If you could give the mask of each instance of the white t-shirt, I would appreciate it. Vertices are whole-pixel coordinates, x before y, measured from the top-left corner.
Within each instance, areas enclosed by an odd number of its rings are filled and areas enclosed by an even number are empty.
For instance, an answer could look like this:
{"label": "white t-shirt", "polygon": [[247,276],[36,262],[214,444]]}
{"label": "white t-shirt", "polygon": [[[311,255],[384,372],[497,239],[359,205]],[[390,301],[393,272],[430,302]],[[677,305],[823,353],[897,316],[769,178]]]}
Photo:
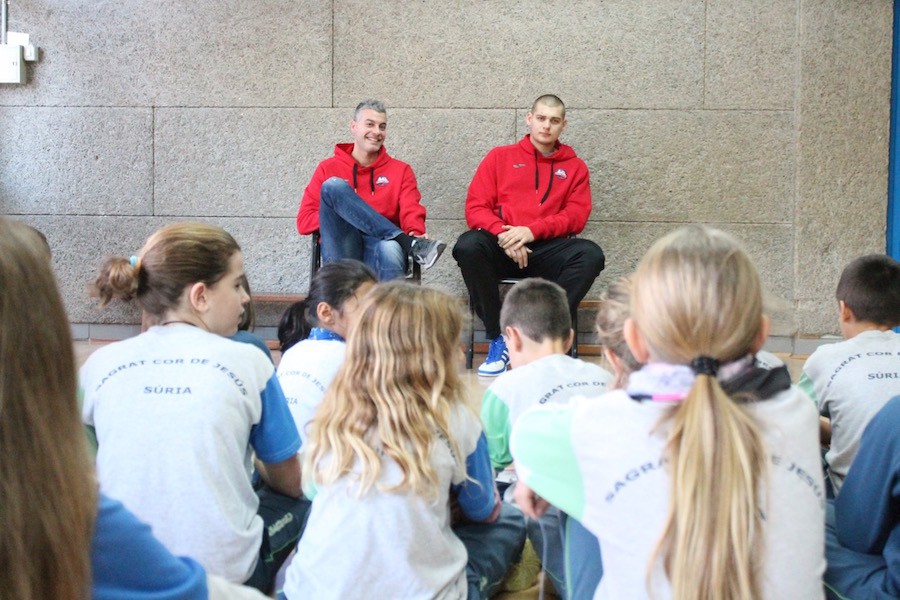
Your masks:
{"label": "white t-shirt", "polygon": [[346,345],[344,341],[329,339],[306,339],[289,348],[282,357],[277,370],[277,375],[286,396],[288,405],[302,439],[304,443],[308,437],[307,427],[331,382],[344,361]]}
{"label": "white t-shirt", "polygon": [[[633,400],[621,389],[596,398],[578,398],[563,406],[546,405],[534,408],[521,416],[513,430],[512,450],[520,480],[525,482],[537,493],[584,524],[600,541],[604,574],[593,598],[600,600],[653,598],[660,600],[671,598],[671,587],[659,563],[654,567],[652,596],[648,594],[645,578],[652,551],[663,532],[670,490],[669,475],[662,461],[666,432],[649,433],[671,405],[665,403]],[[770,457],[770,484],[766,492],[764,531],[765,546],[761,581],[764,598],[800,600],[823,598],[821,579],[824,572],[824,520],[825,498],[818,449],[818,424],[815,410],[805,395],[792,388],[748,408],[759,420]]]}
{"label": "white t-shirt", "polygon": [[234,582],[243,582],[252,574],[259,555],[264,521],[257,515],[258,499],[250,483],[253,450],[263,462],[277,463],[296,455],[300,442],[271,362],[256,348],[185,324],[153,327],[139,336],[100,348],[90,356],[80,371],[80,384],[84,398],[83,421],[95,428],[98,441],[97,468],[102,493],[121,501],[139,518],[151,525],[155,536],[174,554],[193,557],[210,572]]}
{"label": "white t-shirt", "polygon": [[830,447],[825,456],[834,490],[837,494],[858,450],[863,431],[871,419],[891,398],[900,395],[900,335],[892,331],[869,330],[843,341],[819,347],[805,362],[800,385],[818,405],[820,414],[830,417],[832,430]]}
{"label": "white t-shirt", "polygon": [[508,371],[499,376],[484,393],[481,408],[481,416],[489,446],[493,468],[500,470],[512,463],[512,457],[509,452],[509,438],[512,426],[521,414],[529,408],[549,402],[564,403],[576,396],[595,396],[604,392],[613,381],[613,375],[600,366],[560,354],[553,354]]}
{"label": "white t-shirt", "polygon": [[381,492],[377,486],[389,486],[400,482],[401,471],[395,462],[384,457],[380,481],[361,498],[357,497],[357,486],[352,476],[345,476],[333,484],[305,491],[314,496],[308,523],[286,576],[284,592],[290,600],[313,598],[319,600],[361,597],[392,599],[461,599],[467,596],[466,565],[468,552],[450,528],[449,496],[452,485],[477,485],[480,497],[478,510],[486,511],[482,518],[490,514],[494,506],[494,489],[486,447],[478,418],[467,407],[457,406],[451,414],[451,430],[469,468],[475,461],[484,464],[480,475],[468,471],[478,482],[466,481],[468,470],[457,467],[448,442],[436,438],[430,454],[432,463],[440,478],[439,497],[433,504],[417,494]]}

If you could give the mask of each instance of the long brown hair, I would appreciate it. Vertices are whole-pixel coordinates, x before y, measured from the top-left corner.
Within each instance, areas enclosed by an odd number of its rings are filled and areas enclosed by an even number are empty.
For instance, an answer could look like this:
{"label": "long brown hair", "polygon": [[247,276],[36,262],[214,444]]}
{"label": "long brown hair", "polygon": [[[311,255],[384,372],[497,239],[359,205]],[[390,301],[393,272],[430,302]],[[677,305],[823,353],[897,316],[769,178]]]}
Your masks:
{"label": "long brown hair", "polygon": [[90,596],[90,557],[93,528],[97,510],[97,491],[76,399],[75,364],[68,320],[51,269],[46,244],[26,225],[0,216],[0,589],[5,598],[82,600]]}
{"label": "long brown hair", "polygon": [[[767,474],[765,450],[758,425],[742,404],[727,395],[714,375],[698,374],[689,393],[659,425],[667,432],[666,454],[670,470],[671,488],[666,526],[647,571],[661,558],[672,585],[673,598],[750,600],[760,597],[759,569],[762,563],[761,496]],[[763,326],[761,285],[754,265],[735,239],[723,232],[706,227],[692,226],[677,230],[655,243],[643,258],[634,276],[631,307],[632,317],[654,359],[673,364],[688,364],[700,355],[725,363],[747,355]]]}
{"label": "long brown hair", "polygon": [[[325,396],[313,421],[303,469],[304,477],[314,477],[317,484],[328,484],[353,471],[356,461],[360,463],[360,495],[365,494],[378,480],[381,469],[380,451],[397,463],[404,476],[397,486],[383,491],[407,490],[431,499],[438,497],[438,476],[429,460],[431,448],[439,435],[448,441],[460,467],[465,463],[450,429],[451,408],[465,402],[464,388],[458,373],[459,341],[462,319],[461,307],[453,297],[436,290],[400,282],[376,285],[366,297],[360,310],[360,316],[348,339],[346,359]],[[332,457],[324,466],[319,463],[329,453]]]}

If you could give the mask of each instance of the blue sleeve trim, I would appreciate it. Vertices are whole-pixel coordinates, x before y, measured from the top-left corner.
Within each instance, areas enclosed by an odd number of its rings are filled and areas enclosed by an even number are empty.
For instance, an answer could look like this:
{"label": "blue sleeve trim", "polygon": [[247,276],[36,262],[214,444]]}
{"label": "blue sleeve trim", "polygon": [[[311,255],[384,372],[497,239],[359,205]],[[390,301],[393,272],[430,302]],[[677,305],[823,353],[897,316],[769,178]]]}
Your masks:
{"label": "blue sleeve trim", "polygon": [[495,505],[495,487],[493,479],[493,471],[485,435],[481,433],[475,449],[466,459],[466,468],[468,479],[460,484],[452,486],[451,490],[456,494],[463,513],[470,519],[476,521],[482,521],[488,518],[493,513]]}
{"label": "blue sleeve trim", "polygon": [[262,410],[260,422],[251,428],[250,443],[256,452],[258,458],[264,463],[277,463],[289,459],[299,451],[301,446],[301,440],[280,384],[274,372],[261,394]]}
{"label": "blue sleeve trim", "polygon": [[91,560],[93,577],[92,596],[95,600],[131,600],[157,598],[177,598],[187,600],[205,600],[208,596],[205,571],[196,561],[185,557],[175,557],[153,536],[150,527],[140,521],[120,503],[101,495],[93,539]]}

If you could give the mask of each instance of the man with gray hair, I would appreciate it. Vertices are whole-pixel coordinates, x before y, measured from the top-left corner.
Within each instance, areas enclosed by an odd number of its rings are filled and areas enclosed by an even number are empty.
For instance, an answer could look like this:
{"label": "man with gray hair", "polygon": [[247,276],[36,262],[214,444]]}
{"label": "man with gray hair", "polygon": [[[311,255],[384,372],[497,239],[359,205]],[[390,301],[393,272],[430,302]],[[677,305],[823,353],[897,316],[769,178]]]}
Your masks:
{"label": "man with gray hair", "polygon": [[381,101],[368,99],[358,105],[349,126],[354,142],[337,144],[333,155],[319,164],[304,192],[297,216],[297,230],[302,235],[320,231],[322,259],[325,263],[344,258],[360,260],[374,269],[382,281],[404,276],[407,266],[407,255],[427,269],[432,266],[446,247],[444,243],[428,239],[425,226],[426,209],[420,202],[421,198],[414,173],[409,165],[388,155],[384,145],[387,124],[385,107]]}

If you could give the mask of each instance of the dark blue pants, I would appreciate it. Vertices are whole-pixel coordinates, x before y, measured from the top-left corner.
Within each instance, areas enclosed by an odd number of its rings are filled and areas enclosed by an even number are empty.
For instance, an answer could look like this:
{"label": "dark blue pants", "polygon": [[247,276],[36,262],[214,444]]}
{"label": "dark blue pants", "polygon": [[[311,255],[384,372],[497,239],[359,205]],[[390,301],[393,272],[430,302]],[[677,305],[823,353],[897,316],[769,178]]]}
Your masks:
{"label": "dark blue pants", "polygon": [[278,570],[296,546],[305,526],[311,504],[309,500],[302,497],[297,499],[277,493],[264,483],[257,491],[260,502],[258,513],[264,522],[263,537],[256,569],[244,584],[257,589],[267,594],[271,593]]}

